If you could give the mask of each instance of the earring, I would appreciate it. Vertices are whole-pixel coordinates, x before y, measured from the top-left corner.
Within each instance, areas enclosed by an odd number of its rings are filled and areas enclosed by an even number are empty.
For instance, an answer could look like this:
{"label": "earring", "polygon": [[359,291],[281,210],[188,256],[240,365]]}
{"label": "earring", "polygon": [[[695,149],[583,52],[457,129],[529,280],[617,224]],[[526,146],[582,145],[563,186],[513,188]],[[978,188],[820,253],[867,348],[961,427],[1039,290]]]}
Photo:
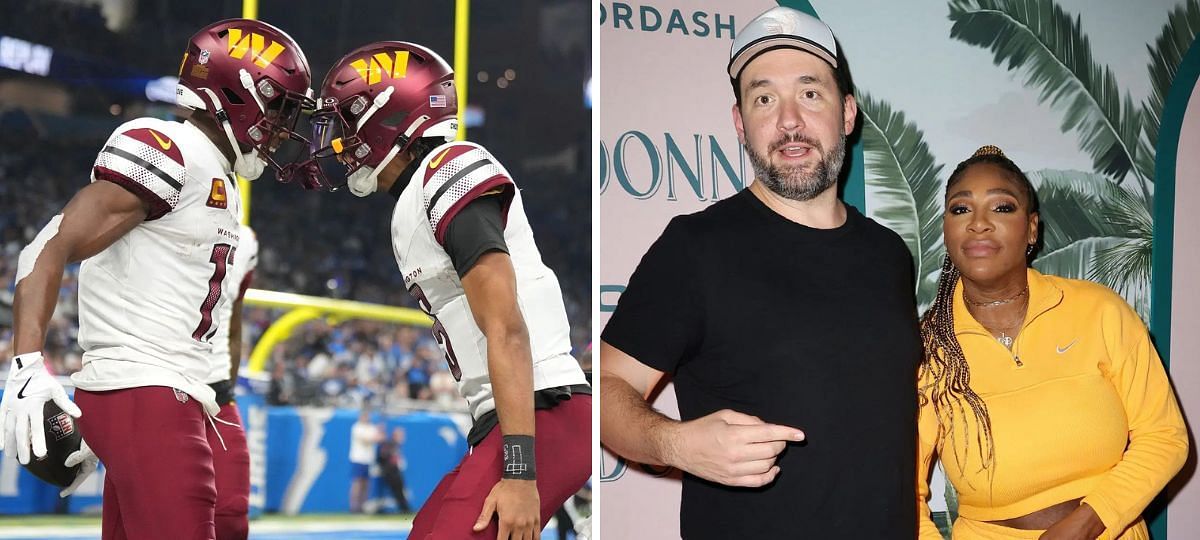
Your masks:
{"label": "earring", "polygon": [[1026,253],[1027,256],[1031,256],[1033,253],[1035,249],[1035,245],[1033,244],[1028,244],[1027,248]]}

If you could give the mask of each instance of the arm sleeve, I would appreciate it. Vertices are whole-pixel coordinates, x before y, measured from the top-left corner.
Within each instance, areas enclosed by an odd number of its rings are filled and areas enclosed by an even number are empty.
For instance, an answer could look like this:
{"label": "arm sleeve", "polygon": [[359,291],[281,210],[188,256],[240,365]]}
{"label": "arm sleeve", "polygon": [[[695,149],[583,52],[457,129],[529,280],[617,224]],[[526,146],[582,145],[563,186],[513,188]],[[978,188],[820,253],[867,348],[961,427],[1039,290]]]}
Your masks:
{"label": "arm sleeve", "polygon": [[681,364],[697,352],[703,333],[703,317],[700,301],[702,290],[697,279],[702,263],[694,255],[693,241],[680,217],[676,217],[668,225],[662,234],[644,255],[633,274],[602,334],[602,339],[606,342],[651,368],[666,373],[674,373]]}
{"label": "arm sleeve", "polygon": [[490,195],[473,200],[458,212],[448,224],[443,246],[450,258],[459,277],[465,276],[483,254],[493,251],[509,252],[504,237],[504,202],[500,195]]}
{"label": "arm sleeve", "polygon": [[186,171],[182,155],[177,145],[163,133],[147,128],[126,129],[123,125],[110,137],[98,155],[92,170],[92,181],[103,180],[118,184],[144,201],[149,208],[147,221],[158,219],[172,210],[178,205],[183,184],[186,178]]}
{"label": "arm sleeve", "polygon": [[918,416],[917,485],[917,495],[919,535],[920,540],[944,540],[932,518],[928,502],[931,496],[930,487],[931,472],[932,472],[937,441],[940,436],[940,428],[934,412],[932,403],[928,402],[919,408]]}
{"label": "arm sleeve", "polygon": [[1109,318],[1112,322],[1102,323],[1111,360],[1107,375],[1123,402],[1129,427],[1129,443],[1121,461],[1104,475],[1101,480],[1083,501],[1095,511],[1107,528],[1101,538],[1114,538],[1137,518],[1149,503],[1180,470],[1188,454],[1188,440],[1184,422],[1165,370],[1143,323],[1122,300],[1117,315]]}

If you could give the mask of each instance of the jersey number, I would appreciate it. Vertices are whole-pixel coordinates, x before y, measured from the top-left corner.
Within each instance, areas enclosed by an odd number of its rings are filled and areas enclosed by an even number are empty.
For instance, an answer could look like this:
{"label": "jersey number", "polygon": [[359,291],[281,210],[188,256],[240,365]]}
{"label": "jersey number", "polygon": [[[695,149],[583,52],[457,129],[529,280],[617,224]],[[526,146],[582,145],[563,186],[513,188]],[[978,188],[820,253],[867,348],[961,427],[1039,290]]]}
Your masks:
{"label": "jersey number", "polygon": [[233,265],[235,248],[228,244],[215,244],[209,261],[215,265],[214,273],[210,279],[208,293],[200,308],[201,320],[191,337],[198,341],[208,341],[216,333],[216,325],[213,320],[212,313],[220,299],[222,291],[222,285],[229,266]]}
{"label": "jersey number", "polygon": [[419,305],[424,312],[431,317],[433,321],[432,332],[437,342],[443,351],[449,368],[452,375],[456,381],[461,381],[462,375],[462,371],[456,358],[446,329],[432,312],[432,306],[426,297],[419,285],[415,284],[409,289],[410,294],[417,300]]}

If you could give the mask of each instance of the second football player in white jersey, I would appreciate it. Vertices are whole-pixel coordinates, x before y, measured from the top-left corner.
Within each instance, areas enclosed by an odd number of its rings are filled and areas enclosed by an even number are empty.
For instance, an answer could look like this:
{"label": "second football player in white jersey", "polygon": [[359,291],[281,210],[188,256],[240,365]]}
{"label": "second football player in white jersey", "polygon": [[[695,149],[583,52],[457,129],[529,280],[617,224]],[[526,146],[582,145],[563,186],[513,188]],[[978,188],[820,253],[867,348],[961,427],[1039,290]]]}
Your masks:
{"label": "second football player in white jersey", "polygon": [[233,263],[224,285],[223,297],[227,299],[218,310],[216,331],[212,339],[210,371],[205,381],[215,392],[215,400],[220,409],[213,430],[208,433],[208,440],[213,451],[216,490],[215,523],[218,540],[247,539],[249,526],[250,457],[244,428],[234,395],[242,352],[242,313],[244,295],[252,281],[258,258],[258,241],[255,233],[248,225],[242,224],[239,228],[239,246],[233,258]]}

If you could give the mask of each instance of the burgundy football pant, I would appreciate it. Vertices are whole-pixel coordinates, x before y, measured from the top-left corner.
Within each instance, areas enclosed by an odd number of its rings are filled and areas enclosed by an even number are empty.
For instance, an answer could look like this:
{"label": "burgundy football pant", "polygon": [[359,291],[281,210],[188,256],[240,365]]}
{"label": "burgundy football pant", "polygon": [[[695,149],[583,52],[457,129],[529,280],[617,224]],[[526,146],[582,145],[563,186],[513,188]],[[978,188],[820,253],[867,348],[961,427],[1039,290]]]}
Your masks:
{"label": "burgundy football pant", "polygon": [[247,446],[247,441],[236,403],[232,402],[222,406],[217,418],[232,425],[216,422],[216,427],[224,441],[224,447],[210,426],[207,435],[208,442],[212,452],[217,494],[215,512],[216,540],[244,540],[248,538],[249,525],[248,521],[249,475],[250,459]]}
{"label": "burgundy football pant", "polygon": [[[483,509],[484,501],[500,478],[502,467],[502,435],[498,426],[488,434],[485,439],[463,458],[458,467],[445,476],[417,514],[409,536],[410,540],[475,539],[495,540],[498,533],[498,523],[494,515],[487,529],[479,533],[473,532],[472,528]],[[551,409],[535,411],[535,445],[537,480],[541,511],[541,526],[545,526],[558,508],[584,485],[591,473],[591,395],[577,394]]]}
{"label": "burgundy football pant", "polygon": [[181,392],[161,385],[102,392],[76,391],[75,399],[83,414],[78,421],[83,435],[89,446],[106,467],[102,516],[102,540],[215,540],[214,512],[217,496],[213,464],[213,453],[208,442],[212,429],[200,403]]}

